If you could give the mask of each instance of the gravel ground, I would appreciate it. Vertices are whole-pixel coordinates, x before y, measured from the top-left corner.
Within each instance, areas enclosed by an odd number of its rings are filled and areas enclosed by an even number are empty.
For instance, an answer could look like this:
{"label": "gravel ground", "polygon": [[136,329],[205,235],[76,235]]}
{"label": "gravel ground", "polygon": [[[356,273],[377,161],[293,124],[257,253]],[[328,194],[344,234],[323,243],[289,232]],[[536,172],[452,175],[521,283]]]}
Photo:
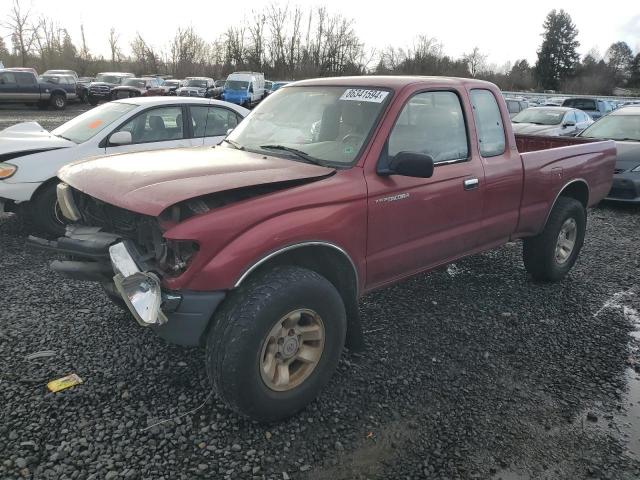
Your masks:
{"label": "gravel ground", "polygon": [[[95,285],[62,279],[48,269],[49,255],[25,249],[25,233],[16,217],[0,219],[1,293],[5,302],[0,314],[0,349],[2,418],[0,422],[0,478],[145,478],[152,479],[235,478],[258,479],[448,478],[559,479],[592,478],[638,479],[640,470],[637,385],[632,321],[639,321],[638,256],[640,209],[604,206],[590,212],[587,241],[578,264],[564,283],[548,285],[535,284],[525,276],[518,243],[471,258],[364,298],[360,307],[367,331],[368,350],[362,355],[346,353],[333,380],[318,400],[296,417],[277,425],[260,425],[231,414],[210,393],[203,366],[203,350],[170,346],[138,326],[128,315],[109,303]],[[58,394],[47,393],[45,382],[73,372],[81,376],[85,383]],[[27,361],[26,354],[52,349],[53,356]],[[156,426],[159,420],[181,417]]]}
{"label": "gravel ground", "polygon": [[0,130],[13,125],[17,123],[35,121],[39,123],[44,128],[48,130],[52,130],[61,124],[70,120],[76,116],[92,108],[89,104],[72,103],[67,105],[66,109],[61,111],[50,109],[42,111],[33,106],[4,105],[0,105]]}
{"label": "gravel ground", "polygon": [[[640,341],[640,273],[639,269],[640,209],[604,205],[590,212],[586,245],[572,274],[561,284],[541,285],[528,280],[522,264],[520,244],[511,244],[365,297],[360,304],[369,349],[361,355],[346,353],[332,382],[317,401],[296,417],[277,425],[259,425],[227,411],[210,392],[203,368],[204,350],[170,346],[135,324],[130,316],[111,304],[95,285],[59,278],[48,267],[49,255],[25,249],[26,232],[17,217],[0,217],[0,295],[5,301],[0,313],[0,465],[0,478],[184,479],[203,478],[346,480],[361,478],[558,479],[636,479],[640,477]],[[50,130],[88,107],[71,105],[65,112],[0,109],[0,129],[19,121],[37,121]],[[47,393],[46,382],[76,372],[85,383],[58,394]],[[27,360],[27,354],[50,349],[52,356]]]}

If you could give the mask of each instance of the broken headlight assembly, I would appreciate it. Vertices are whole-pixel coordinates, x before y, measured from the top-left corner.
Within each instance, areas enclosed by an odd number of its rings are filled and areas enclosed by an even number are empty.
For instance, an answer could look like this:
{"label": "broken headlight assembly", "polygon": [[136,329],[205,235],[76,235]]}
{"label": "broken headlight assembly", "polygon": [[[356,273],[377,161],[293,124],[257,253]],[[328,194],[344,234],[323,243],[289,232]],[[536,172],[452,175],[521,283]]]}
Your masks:
{"label": "broken headlight assembly", "polygon": [[189,240],[166,240],[163,244],[156,256],[159,268],[168,274],[174,276],[178,275],[184,272],[195,255],[199,250],[199,246],[197,242]]}

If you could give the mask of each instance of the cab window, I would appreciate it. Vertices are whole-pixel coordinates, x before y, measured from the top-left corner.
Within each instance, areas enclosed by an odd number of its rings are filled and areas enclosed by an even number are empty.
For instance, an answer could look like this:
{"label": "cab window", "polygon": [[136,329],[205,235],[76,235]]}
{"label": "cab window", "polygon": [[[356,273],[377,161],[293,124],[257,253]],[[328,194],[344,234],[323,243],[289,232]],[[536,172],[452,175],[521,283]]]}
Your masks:
{"label": "cab window", "polygon": [[1,73],[0,74],[0,85],[15,85],[16,81],[15,74],[11,72],[3,72]]}
{"label": "cab window", "polygon": [[167,141],[183,139],[184,135],[182,107],[166,107],[150,109],[138,115],[121,127],[118,131],[127,131],[131,133],[133,144]]}
{"label": "cab window", "polygon": [[388,155],[390,159],[400,152],[413,152],[429,155],[435,163],[466,159],[468,155],[468,141],[463,113],[459,98],[455,93],[446,91],[420,93],[412,97],[404,106],[388,139]]}

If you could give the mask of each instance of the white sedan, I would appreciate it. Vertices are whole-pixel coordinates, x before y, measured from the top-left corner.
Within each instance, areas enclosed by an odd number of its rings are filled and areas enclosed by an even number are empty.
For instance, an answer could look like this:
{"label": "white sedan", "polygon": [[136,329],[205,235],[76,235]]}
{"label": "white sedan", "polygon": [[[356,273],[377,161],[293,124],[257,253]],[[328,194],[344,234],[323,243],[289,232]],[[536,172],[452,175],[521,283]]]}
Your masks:
{"label": "white sedan", "polygon": [[50,132],[46,131],[36,121],[18,124],[0,131],[0,211],[25,211],[31,215],[38,228],[55,235],[63,234],[65,228],[56,198],[57,172],[62,166],[72,162],[95,156],[137,151],[210,145],[218,144],[224,139],[229,129],[233,129],[250,111],[244,108],[227,102],[200,98],[168,97],[138,97],[109,102],[86,112]]}

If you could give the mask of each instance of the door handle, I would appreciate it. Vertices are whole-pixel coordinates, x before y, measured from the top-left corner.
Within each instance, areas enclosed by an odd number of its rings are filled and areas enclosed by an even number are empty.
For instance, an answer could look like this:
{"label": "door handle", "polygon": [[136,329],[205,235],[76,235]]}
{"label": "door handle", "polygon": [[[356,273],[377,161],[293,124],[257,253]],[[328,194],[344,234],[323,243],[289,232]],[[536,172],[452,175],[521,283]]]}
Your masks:
{"label": "door handle", "polygon": [[479,184],[479,182],[478,178],[470,178],[472,179],[467,179],[463,181],[464,190],[472,190],[478,188]]}

